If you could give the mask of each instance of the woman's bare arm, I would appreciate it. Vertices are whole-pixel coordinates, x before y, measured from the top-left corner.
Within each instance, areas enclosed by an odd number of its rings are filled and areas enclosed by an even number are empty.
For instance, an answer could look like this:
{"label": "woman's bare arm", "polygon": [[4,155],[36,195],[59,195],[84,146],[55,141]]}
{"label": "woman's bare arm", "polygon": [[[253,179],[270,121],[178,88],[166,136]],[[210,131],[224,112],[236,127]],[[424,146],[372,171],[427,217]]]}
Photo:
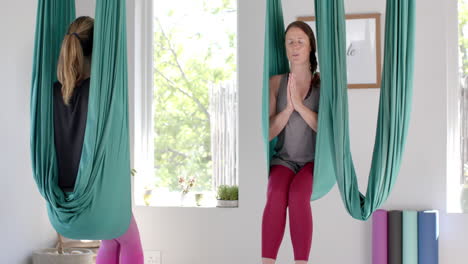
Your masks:
{"label": "woman's bare arm", "polygon": [[300,104],[300,105],[296,107],[296,110],[301,116],[308,125],[316,132],[317,132],[318,122],[318,113],[315,112],[306,107],[304,104]]}
{"label": "woman's bare arm", "polygon": [[276,103],[281,77],[281,75],[275,75],[270,78],[269,86],[270,92],[270,98],[269,121],[270,125],[269,130],[269,142],[274,138],[283,130],[287,123],[291,114],[293,113],[294,109],[291,101],[289,89],[289,83],[288,86],[288,105],[284,110],[279,113],[276,112]]}

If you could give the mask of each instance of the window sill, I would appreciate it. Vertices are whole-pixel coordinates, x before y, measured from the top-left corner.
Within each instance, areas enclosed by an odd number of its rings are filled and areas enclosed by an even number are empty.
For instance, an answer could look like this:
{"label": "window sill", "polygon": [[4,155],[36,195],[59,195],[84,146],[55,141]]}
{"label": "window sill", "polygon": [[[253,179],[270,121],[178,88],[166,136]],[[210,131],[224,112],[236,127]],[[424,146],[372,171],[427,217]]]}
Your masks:
{"label": "window sill", "polygon": [[154,208],[205,208],[203,209],[210,208],[229,209],[236,209],[240,207],[217,207],[216,205],[214,206],[191,206],[193,205],[185,206],[166,205],[136,205],[136,207],[141,208],[147,207]]}
{"label": "window sill", "polygon": [[196,192],[189,192],[186,196],[183,202],[182,201],[181,192],[169,192],[161,190],[162,189],[152,191],[151,194],[145,196],[145,191],[140,189],[141,190],[135,189],[136,193],[135,198],[135,206],[140,207],[149,207],[172,208],[237,208],[239,207],[218,207],[217,204],[216,194],[212,191],[198,192],[203,194],[203,199],[198,203],[201,205],[197,205],[195,197]]}

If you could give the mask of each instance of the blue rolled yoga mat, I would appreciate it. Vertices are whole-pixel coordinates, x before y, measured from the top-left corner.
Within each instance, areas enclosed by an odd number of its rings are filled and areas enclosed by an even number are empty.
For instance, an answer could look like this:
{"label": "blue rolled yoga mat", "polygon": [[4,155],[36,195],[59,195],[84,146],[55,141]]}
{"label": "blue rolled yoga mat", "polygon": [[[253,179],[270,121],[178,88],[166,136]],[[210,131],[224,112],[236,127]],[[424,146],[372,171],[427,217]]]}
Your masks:
{"label": "blue rolled yoga mat", "polygon": [[418,213],[418,255],[419,263],[426,264],[438,264],[438,238],[439,234],[438,225],[438,211],[423,211]]}
{"label": "blue rolled yoga mat", "polygon": [[402,264],[418,264],[418,211],[403,211],[402,218],[402,224],[403,222],[402,229]]}

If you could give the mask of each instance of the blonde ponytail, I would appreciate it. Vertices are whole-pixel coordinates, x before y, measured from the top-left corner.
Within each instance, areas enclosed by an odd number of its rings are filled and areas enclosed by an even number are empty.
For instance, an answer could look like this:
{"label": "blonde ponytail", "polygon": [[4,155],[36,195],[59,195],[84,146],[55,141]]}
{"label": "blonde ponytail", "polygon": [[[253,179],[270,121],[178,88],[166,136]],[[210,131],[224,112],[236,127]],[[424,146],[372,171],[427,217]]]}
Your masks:
{"label": "blonde ponytail", "polygon": [[64,38],[61,48],[59,58],[57,72],[58,81],[62,84],[62,94],[65,104],[69,104],[70,99],[73,93],[74,88],[78,82],[83,80],[85,76],[85,57],[90,56],[91,52],[93,36],[93,30],[94,20],[89,17],[79,17],[69,26],[68,33]]}

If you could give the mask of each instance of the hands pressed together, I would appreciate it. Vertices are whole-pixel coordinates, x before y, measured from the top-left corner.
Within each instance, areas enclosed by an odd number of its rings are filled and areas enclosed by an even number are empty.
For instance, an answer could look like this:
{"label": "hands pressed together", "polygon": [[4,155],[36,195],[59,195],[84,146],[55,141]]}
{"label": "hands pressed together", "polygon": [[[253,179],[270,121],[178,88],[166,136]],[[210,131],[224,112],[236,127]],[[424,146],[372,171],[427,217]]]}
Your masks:
{"label": "hands pressed together", "polygon": [[303,98],[301,98],[296,86],[296,81],[294,75],[290,72],[289,75],[287,89],[288,96],[287,97],[287,109],[293,112],[294,110],[298,111],[300,107],[304,106],[303,105]]}

